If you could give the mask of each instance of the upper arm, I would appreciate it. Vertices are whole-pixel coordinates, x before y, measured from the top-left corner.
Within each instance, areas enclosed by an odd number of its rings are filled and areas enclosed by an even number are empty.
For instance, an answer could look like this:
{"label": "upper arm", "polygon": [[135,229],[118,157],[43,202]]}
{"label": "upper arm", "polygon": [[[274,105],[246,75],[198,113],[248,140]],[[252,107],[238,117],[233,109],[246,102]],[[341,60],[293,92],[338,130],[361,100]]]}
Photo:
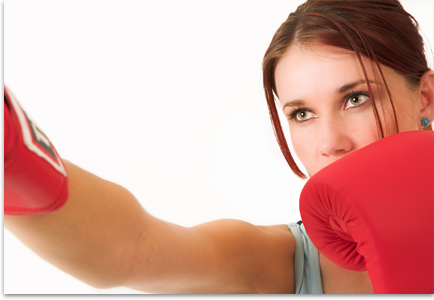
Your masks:
{"label": "upper arm", "polygon": [[145,230],[140,242],[135,265],[127,279],[125,286],[144,291],[162,293],[293,293],[294,283],[293,261],[295,248],[295,240],[286,225],[264,226],[255,226],[246,222],[235,220],[218,220],[188,228],[183,227],[154,218],[153,222],[148,223],[150,227]]}

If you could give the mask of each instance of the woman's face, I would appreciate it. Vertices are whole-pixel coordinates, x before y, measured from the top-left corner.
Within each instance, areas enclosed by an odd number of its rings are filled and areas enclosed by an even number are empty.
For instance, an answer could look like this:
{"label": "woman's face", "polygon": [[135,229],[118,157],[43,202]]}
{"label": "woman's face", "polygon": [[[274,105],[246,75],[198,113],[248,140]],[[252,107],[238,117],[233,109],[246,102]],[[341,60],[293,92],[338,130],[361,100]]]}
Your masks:
{"label": "woman's face", "polygon": [[[378,140],[378,134],[376,120],[373,113],[371,100],[363,72],[355,53],[340,49],[326,46],[301,47],[294,44],[285,54],[276,65],[275,76],[277,92],[289,125],[292,144],[297,155],[311,176],[326,166],[344,156],[373,142]],[[382,70],[386,80],[395,105],[397,119],[400,132],[410,130],[417,130],[419,119],[418,92],[409,88],[404,77],[398,74],[392,69],[382,66]],[[396,133],[394,125],[394,119],[387,92],[378,72],[373,70],[369,61],[363,60],[377,105],[380,118],[384,125],[386,136]]]}

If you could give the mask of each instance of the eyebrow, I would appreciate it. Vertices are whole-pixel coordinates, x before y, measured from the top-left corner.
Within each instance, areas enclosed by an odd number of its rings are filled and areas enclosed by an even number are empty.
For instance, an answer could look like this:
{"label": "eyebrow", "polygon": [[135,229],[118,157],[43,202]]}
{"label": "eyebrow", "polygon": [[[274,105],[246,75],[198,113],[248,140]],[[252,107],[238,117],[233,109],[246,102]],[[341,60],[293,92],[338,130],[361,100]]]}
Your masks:
{"label": "eyebrow", "polygon": [[[338,89],[337,93],[340,94],[347,92],[349,90],[350,90],[358,85],[368,82],[364,79],[363,79],[345,85]],[[372,80],[368,80],[370,82],[368,83],[380,84],[377,82]]]}
{"label": "eyebrow", "polygon": [[[368,82],[364,79],[356,81],[346,84],[338,89],[336,91],[337,94],[342,94],[350,90],[359,85]],[[285,109],[285,107],[297,106],[301,106],[306,104],[306,102],[298,99],[298,100],[289,101],[289,102],[284,105],[282,109]],[[367,81],[370,83],[379,84],[381,84],[376,81],[370,80]]]}

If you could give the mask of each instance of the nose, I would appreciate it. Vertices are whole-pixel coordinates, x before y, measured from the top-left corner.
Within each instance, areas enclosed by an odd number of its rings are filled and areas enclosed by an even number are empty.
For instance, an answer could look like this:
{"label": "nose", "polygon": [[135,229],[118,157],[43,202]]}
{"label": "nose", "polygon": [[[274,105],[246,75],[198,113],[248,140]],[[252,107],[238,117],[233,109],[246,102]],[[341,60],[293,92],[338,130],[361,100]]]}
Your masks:
{"label": "nose", "polygon": [[353,150],[353,144],[351,138],[347,133],[345,124],[338,122],[329,121],[322,125],[324,126],[322,127],[319,145],[319,151],[321,156],[324,157],[335,158],[333,159],[339,158],[347,154]]}

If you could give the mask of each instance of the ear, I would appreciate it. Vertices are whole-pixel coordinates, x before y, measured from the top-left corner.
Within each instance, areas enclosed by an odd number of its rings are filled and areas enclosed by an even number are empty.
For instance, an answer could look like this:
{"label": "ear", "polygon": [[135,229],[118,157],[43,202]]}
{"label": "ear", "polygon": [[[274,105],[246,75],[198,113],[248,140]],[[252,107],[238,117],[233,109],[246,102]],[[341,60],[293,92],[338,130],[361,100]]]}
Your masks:
{"label": "ear", "polygon": [[420,100],[419,105],[420,103],[419,115],[421,121],[424,118],[429,118],[430,122],[434,121],[434,70],[430,70],[425,72],[421,78],[420,93]]}

